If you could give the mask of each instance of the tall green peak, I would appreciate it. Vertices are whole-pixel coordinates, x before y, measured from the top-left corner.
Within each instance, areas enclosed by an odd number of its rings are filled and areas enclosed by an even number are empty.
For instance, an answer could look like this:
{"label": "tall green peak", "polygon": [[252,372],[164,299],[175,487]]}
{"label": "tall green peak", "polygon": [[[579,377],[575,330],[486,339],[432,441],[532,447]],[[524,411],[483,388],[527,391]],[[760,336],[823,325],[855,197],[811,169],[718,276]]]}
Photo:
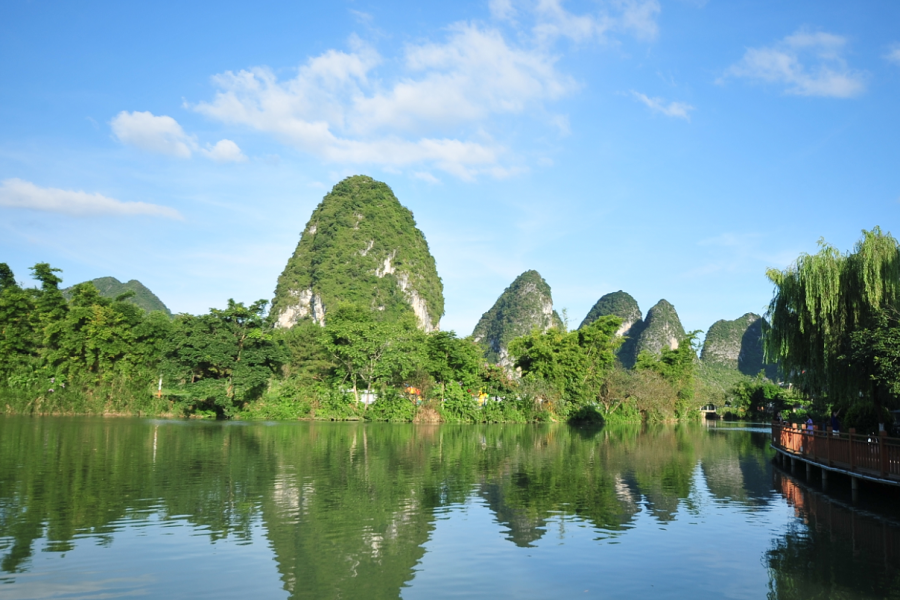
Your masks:
{"label": "tall green peak", "polygon": [[635,347],[635,357],[642,352],[646,351],[658,356],[664,347],[676,349],[679,343],[686,335],[674,306],[664,299],[662,299],[649,310],[643,327],[637,339]]}
{"label": "tall green peak", "polygon": [[396,320],[413,313],[420,328],[428,331],[437,330],[444,311],[443,286],[424,236],[416,226],[412,212],[400,204],[389,186],[370,177],[360,175],[347,178],[335,185],[313,212],[296,248],[278,280],[271,310],[277,326],[287,328],[306,318],[324,325],[328,311],[341,302],[351,302],[369,308],[387,320]]}
{"label": "tall green peak", "polygon": [[637,354],[635,350],[638,338],[644,327],[644,322],[642,318],[642,313],[636,300],[629,294],[621,290],[603,296],[596,302],[582,322],[579,328],[587,326],[603,316],[616,316],[622,319],[622,324],[616,334],[625,337],[625,341],[617,350],[617,354],[621,362],[628,368],[632,367]]}
{"label": "tall green peak", "polygon": [[[115,298],[127,292],[134,292],[134,295],[126,300],[142,308],[147,312],[156,311],[162,311],[171,316],[171,311],[152,291],[137,280],[133,280],[123,283],[114,277],[100,277],[84,283],[92,283],[102,297]],[[62,290],[63,295],[67,300],[71,298],[73,287]]]}
{"label": "tall green peak", "polygon": [[503,292],[489,311],[483,314],[473,332],[474,340],[484,349],[486,358],[490,361],[509,368],[512,364],[507,349],[508,343],[515,338],[529,333],[536,328],[542,331],[555,327],[562,328],[563,324],[558,314],[553,308],[552,296],[550,287],[537,271],[530,270],[521,274]]}
{"label": "tall green peak", "polygon": [[738,370],[743,374],[754,376],[763,369],[769,377],[775,377],[775,366],[765,362],[763,346],[763,335],[769,324],[763,318],[753,313],[748,313],[735,320],[719,320],[710,327],[705,338],[700,358],[704,363],[717,365]]}

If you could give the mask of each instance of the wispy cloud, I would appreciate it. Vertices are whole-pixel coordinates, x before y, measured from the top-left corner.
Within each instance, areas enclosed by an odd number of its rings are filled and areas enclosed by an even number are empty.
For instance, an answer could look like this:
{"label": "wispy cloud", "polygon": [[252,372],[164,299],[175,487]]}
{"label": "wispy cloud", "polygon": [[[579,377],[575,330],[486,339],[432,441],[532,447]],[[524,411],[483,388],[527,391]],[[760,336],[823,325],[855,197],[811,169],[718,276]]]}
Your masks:
{"label": "wispy cloud", "polygon": [[696,110],[693,106],[685,103],[672,101],[667,103],[664,99],[656,97],[651,98],[644,94],[635,91],[631,91],[631,95],[638,101],[645,105],[653,112],[659,113],[670,117],[681,118],[690,121],[690,111]]}
{"label": "wispy cloud", "polygon": [[900,44],[894,44],[890,46],[885,58],[889,61],[894,63],[900,65]]}
{"label": "wispy cloud", "polygon": [[771,46],[747,49],[742,59],[727,69],[723,78],[742,78],[767,83],[786,85],[785,92],[792,95],[848,98],[860,95],[865,91],[866,74],[850,69],[843,56],[847,40],[841,36],[825,32],[818,32],[802,29]]}
{"label": "wispy cloud", "polygon": [[413,177],[432,184],[439,184],[440,180],[429,172],[425,171],[420,171],[413,173]]}
{"label": "wispy cloud", "polygon": [[543,43],[551,43],[557,39],[564,38],[578,42],[597,41],[606,42],[612,34],[627,34],[642,40],[654,40],[658,34],[657,18],[661,10],[658,0],[607,0],[596,3],[596,11],[578,14],[565,9],[562,0],[490,0],[491,15],[496,19],[510,21],[526,17],[532,21],[531,30],[536,39]]}
{"label": "wispy cloud", "polygon": [[19,208],[77,216],[130,216],[143,215],[183,220],[182,215],[175,209],[159,205],[141,202],[124,202],[95,193],[54,188],[43,188],[24,180],[14,178],[3,181],[0,185],[0,207]]}
{"label": "wispy cloud", "polygon": [[716,236],[698,241],[697,245],[708,249],[709,261],[705,262],[701,261],[683,274],[687,277],[701,277],[717,273],[752,272],[759,272],[763,269],[775,265],[786,265],[793,261],[799,253],[800,249],[787,247],[775,248],[766,235],[754,232],[737,233],[733,232],[725,232]]}
{"label": "wispy cloud", "polygon": [[133,146],[145,151],[188,159],[196,152],[218,162],[239,162],[247,160],[236,143],[230,140],[224,139],[205,149],[200,149],[195,136],[187,134],[174,118],[164,115],[157,116],[149,112],[133,111],[135,112],[121,111],[110,123],[113,133],[118,140],[124,144]]}

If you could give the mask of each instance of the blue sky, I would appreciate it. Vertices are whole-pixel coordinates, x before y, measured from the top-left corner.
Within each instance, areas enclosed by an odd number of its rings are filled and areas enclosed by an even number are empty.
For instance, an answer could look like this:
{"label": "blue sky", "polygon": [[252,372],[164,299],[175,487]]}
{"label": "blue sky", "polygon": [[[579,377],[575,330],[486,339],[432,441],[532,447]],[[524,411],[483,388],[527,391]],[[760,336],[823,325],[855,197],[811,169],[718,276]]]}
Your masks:
{"label": "blue sky", "polygon": [[644,312],[662,297],[674,303],[687,329],[706,329],[716,320],[764,310],[773,290],[764,275],[766,267],[784,268],[802,252],[814,252],[819,237],[845,250],[876,224],[892,232],[900,204],[900,2],[606,0],[582,2],[497,0],[447,3],[367,2],[145,3],[7,0],[0,5],[0,257],[27,281],[28,267],[43,260],[61,268],[67,285],[105,275],[142,281],[176,312],[199,313],[235,300],[268,298],[313,208],[339,179],[362,172],[388,183],[425,232],[445,286],[446,312],[441,325],[465,335],[518,273],[536,268],[551,285],[556,303],[576,326],[601,294],[622,289],[635,296]]}

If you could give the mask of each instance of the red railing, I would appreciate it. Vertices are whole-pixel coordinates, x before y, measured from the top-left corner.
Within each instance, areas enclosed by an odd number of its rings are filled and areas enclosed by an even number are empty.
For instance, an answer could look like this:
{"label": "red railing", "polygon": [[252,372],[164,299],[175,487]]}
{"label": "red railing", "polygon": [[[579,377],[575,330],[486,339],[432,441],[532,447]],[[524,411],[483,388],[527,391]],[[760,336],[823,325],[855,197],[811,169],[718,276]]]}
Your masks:
{"label": "red railing", "polygon": [[830,431],[809,430],[799,425],[772,423],[772,442],[774,446],[786,452],[820,464],[887,480],[900,481],[900,439],[887,437],[883,431],[879,436],[857,434],[851,429],[850,433],[836,434]]}

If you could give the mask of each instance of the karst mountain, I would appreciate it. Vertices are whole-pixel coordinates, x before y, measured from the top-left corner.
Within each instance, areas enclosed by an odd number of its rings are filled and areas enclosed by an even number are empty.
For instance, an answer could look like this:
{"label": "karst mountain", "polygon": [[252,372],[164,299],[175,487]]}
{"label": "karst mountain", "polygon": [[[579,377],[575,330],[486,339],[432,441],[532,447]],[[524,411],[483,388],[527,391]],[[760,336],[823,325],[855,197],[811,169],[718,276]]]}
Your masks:
{"label": "karst mountain", "polygon": [[473,332],[473,338],[484,349],[486,358],[490,361],[508,368],[512,366],[513,361],[508,354],[508,343],[515,338],[529,333],[536,328],[542,332],[552,327],[563,327],[562,321],[553,307],[551,288],[537,271],[529,270],[520,275],[504,290],[490,310],[483,314]]}
{"label": "karst mountain", "polygon": [[444,310],[443,286],[424,235],[416,226],[412,212],[401,204],[388,186],[367,176],[360,175],[346,178],[335,186],[314,210],[295,250],[278,280],[270,313],[278,327],[289,328],[305,318],[324,326],[329,311],[343,301],[368,308],[381,318],[392,320],[413,314],[419,327],[427,332],[438,329]]}

